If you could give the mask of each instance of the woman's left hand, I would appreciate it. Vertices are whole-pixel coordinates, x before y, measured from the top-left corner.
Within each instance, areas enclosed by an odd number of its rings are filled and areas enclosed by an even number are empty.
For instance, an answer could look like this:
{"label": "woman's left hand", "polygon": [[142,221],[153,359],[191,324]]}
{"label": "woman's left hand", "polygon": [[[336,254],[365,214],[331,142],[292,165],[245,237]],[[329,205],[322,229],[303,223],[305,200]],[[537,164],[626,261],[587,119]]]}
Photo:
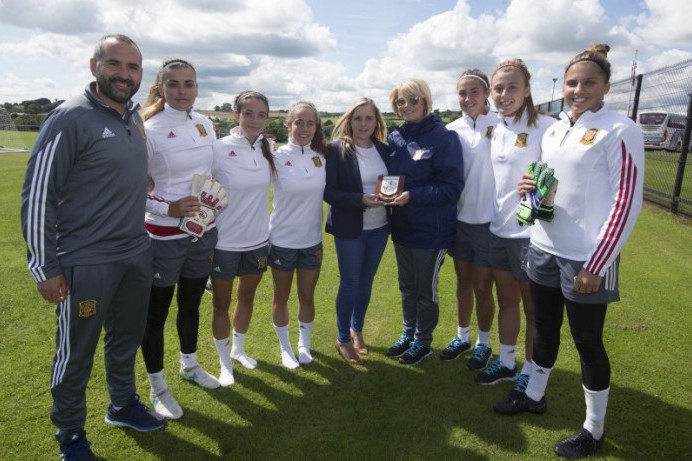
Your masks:
{"label": "woman's left hand", "polygon": [[593,274],[585,269],[583,267],[579,272],[574,278],[573,291],[583,294],[589,294],[597,292],[599,288],[602,281],[603,277]]}
{"label": "woman's left hand", "polygon": [[386,203],[385,205],[388,206],[398,206],[402,207],[406,205],[409,201],[410,197],[408,191],[404,191],[394,199],[391,201]]}

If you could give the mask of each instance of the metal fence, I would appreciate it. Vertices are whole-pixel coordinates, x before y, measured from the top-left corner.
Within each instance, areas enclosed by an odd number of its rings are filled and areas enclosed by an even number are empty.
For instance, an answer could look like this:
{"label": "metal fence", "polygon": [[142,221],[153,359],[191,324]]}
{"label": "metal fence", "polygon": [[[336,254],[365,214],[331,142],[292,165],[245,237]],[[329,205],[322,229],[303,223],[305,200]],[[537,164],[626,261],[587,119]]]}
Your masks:
{"label": "metal fence", "polygon": [[[675,142],[671,143],[669,149],[647,146],[646,154],[644,195],[647,200],[669,208],[672,212],[692,216],[692,174],[685,168],[690,145],[690,132],[692,128],[692,58],[673,65],[643,74],[637,75],[635,81],[628,79],[611,83],[610,90],[605,99],[608,108],[626,115],[634,120],[638,120],[638,115],[655,112],[680,116],[685,128],[665,130],[664,136],[676,136]],[[556,115],[565,109],[564,98],[536,105],[539,110]],[[646,137],[651,133],[644,133],[645,139],[653,139]]]}

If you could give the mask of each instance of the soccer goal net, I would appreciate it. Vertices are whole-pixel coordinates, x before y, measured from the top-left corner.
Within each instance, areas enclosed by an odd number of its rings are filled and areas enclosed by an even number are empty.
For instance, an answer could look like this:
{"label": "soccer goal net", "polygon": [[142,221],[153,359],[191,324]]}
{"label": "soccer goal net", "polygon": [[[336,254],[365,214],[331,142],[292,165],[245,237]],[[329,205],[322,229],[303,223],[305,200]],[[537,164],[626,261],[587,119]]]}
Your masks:
{"label": "soccer goal net", "polygon": [[26,152],[29,150],[27,145],[17,128],[9,113],[2,107],[0,107],[0,153],[7,152]]}

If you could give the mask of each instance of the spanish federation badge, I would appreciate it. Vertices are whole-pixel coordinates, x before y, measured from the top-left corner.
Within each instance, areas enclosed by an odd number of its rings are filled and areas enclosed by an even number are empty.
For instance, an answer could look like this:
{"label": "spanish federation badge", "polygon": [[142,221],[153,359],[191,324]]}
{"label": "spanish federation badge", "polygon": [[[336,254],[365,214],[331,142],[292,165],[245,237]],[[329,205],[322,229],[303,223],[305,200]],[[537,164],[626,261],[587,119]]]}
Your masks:
{"label": "spanish federation badge", "polygon": [[86,300],[79,303],[79,312],[78,316],[84,318],[93,317],[96,313],[96,304],[97,304],[96,300]]}
{"label": "spanish federation badge", "polygon": [[139,133],[142,138],[142,139],[146,140],[146,134],[143,126],[138,119],[134,119],[133,122]]}
{"label": "spanish federation badge", "polygon": [[487,139],[491,139],[492,138],[493,128],[495,127],[491,126],[488,126],[485,135]]}
{"label": "spanish federation badge", "polygon": [[515,142],[515,147],[519,147],[522,148],[527,146],[528,137],[528,133],[521,133],[517,135],[517,138]]}
{"label": "spanish federation badge", "polygon": [[320,158],[319,156],[315,156],[311,158],[316,168],[317,167],[322,167],[322,163]]}
{"label": "spanish federation badge", "polygon": [[584,134],[579,142],[585,145],[593,145],[596,138],[600,130],[596,129],[588,129]]}
{"label": "spanish federation badge", "polygon": [[207,132],[205,128],[202,124],[196,124],[195,126],[202,137],[206,137],[207,136]]}

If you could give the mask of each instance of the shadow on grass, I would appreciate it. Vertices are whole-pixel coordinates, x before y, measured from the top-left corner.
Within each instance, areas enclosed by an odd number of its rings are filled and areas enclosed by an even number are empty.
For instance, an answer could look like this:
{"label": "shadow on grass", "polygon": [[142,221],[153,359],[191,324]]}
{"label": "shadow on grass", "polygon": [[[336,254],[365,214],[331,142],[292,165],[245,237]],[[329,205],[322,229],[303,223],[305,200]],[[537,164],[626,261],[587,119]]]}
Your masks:
{"label": "shadow on grass", "polygon": [[[396,459],[495,459],[499,457],[548,457],[554,442],[580,428],[585,416],[580,375],[558,369],[553,372],[547,393],[548,411],[543,415],[524,414],[510,417],[494,414],[491,404],[506,397],[511,383],[480,387],[473,380],[475,374],[464,367],[463,360],[444,364],[433,357],[418,367],[406,367],[384,357],[384,348],[372,348],[365,366],[349,366],[336,356],[314,352],[314,364],[292,371],[271,363],[261,362],[257,370],[236,370],[236,384],[230,388],[207,391],[222,419],[185,407],[186,415],[167,430],[149,434],[132,433],[132,437],[145,450],[160,459]],[[653,453],[662,459],[683,459],[689,454],[691,412],[684,408],[672,406],[653,396],[619,386],[613,386],[606,426],[606,441],[598,454],[627,459],[642,457],[642,452]],[[545,446],[541,452],[530,452],[526,425],[559,434],[554,439],[531,444]],[[215,441],[214,450],[190,442],[176,434],[175,425],[181,425]],[[662,430],[656,421],[667,421]],[[566,388],[564,395],[557,393]]]}

